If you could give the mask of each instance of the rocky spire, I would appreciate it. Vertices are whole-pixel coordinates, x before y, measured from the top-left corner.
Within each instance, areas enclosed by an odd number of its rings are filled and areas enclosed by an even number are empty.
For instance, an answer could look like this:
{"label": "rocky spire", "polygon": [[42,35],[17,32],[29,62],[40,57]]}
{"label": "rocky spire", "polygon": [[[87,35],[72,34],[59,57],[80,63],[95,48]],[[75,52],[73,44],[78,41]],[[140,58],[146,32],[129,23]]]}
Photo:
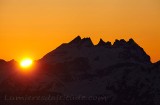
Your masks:
{"label": "rocky spire", "polygon": [[137,45],[137,44],[131,37],[128,42],[129,45]]}
{"label": "rocky spire", "polygon": [[112,46],[112,43],[108,41],[109,42],[106,42],[107,47],[108,46]]}
{"label": "rocky spire", "polygon": [[89,47],[94,46],[92,40],[91,41],[90,37],[86,38],[83,38],[81,41],[81,46],[84,46]]}
{"label": "rocky spire", "polygon": [[119,40],[116,39],[113,45],[117,47],[121,47],[126,45],[127,42],[123,39]]}
{"label": "rocky spire", "polygon": [[106,44],[101,38],[99,42],[97,45],[98,46],[105,46]]}
{"label": "rocky spire", "polygon": [[86,47],[94,46],[91,39],[89,38],[91,37],[81,39],[81,38],[82,37],[78,36],[70,42],[68,43],[71,44],[72,44],[80,46],[88,46]]}
{"label": "rocky spire", "polygon": [[69,43],[71,44],[76,44],[81,42],[81,38],[82,37],[78,36]]}

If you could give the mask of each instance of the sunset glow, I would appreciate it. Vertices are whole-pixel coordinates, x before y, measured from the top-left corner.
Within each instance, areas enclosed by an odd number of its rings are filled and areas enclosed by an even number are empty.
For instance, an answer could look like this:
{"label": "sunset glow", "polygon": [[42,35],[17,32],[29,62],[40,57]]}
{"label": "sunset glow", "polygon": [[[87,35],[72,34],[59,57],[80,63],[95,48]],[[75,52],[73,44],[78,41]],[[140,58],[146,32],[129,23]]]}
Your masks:
{"label": "sunset glow", "polygon": [[0,0],[0,43],[1,51],[0,58],[7,60],[15,59],[19,61],[24,55],[31,56],[34,60],[39,59],[49,52],[53,50],[63,43],[67,43],[78,35],[82,37],[91,37],[94,44],[97,44],[100,38],[104,39],[106,41],[111,41],[112,43],[117,39],[123,39],[127,40],[132,37],[141,47],[143,47],[147,54],[151,56],[152,62],[157,62],[160,58],[160,0]]}
{"label": "sunset glow", "polygon": [[32,59],[28,58],[27,59],[23,59],[20,64],[22,68],[27,68],[31,66],[33,62]]}

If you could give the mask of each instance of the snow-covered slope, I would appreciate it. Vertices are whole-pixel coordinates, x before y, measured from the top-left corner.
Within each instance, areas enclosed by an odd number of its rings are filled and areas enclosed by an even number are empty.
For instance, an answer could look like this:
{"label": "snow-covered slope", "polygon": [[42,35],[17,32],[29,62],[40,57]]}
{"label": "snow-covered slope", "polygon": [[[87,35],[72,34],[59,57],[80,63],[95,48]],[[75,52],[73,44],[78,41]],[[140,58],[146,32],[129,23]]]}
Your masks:
{"label": "snow-covered slope", "polygon": [[[17,72],[14,67],[10,68],[13,63],[11,62],[0,61],[0,77],[0,93],[6,92],[15,94],[20,93],[26,94],[27,93],[55,93],[63,95],[76,96],[106,96],[106,102],[111,102],[111,105],[127,105],[160,105],[160,83],[159,85],[160,77],[160,62],[154,63],[154,64],[150,62],[150,58],[145,52],[133,39],[129,39],[129,41],[121,40],[116,40],[113,45],[109,42],[105,42],[101,39],[97,45],[93,45],[93,44],[90,38],[83,38],[83,39],[79,36],[73,40],[69,43],[63,44],[54,50],[47,54],[41,59],[36,62],[36,67],[33,74],[25,76]],[[9,67],[10,69],[9,71],[5,72]]]}
{"label": "snow-covered slope", "polygon": [[43,57],[41,60],[47,63],[52,64],[60,63],[65,62],[71,61],[77,58],[84,58],[88,60],[89,64],[92,68],[93,69],[100,69],[116,64],[120,62],[124,62],[141,63],[151,63],[150,61],[150,57],[146,54],[142,48],[136,44],[133,39],[131,39],[127,42],[124,40],[116,40],[112,46],[110,42],[106,42],[106,43],[101,39],[99,43],[97,45],[93,45],[93,44],[90,38],[85,38],[81,39],[79,35],[78,37],[77,37],[69,43],[65,44],[63,44],[56,49],[52,51]]}

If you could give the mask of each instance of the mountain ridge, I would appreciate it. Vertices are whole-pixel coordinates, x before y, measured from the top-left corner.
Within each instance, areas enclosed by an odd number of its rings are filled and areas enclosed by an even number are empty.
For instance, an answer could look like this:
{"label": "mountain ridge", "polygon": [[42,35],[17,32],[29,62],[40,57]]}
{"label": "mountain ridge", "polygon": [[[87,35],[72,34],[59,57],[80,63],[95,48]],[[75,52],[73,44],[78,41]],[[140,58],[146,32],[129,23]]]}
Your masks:
{"label": "mountain ridge", "polygon": [[[150,58],[142,48],[132,39],[125,41],[124,39],[116,40],[112,45],[111,42],[106,42],[101,39],[97,45],[93,45],[91,38],[82,38],[79,36],[68,43],[65,43],[61,45],[54,50],[50,52],[40,59],[35,62],[35,68],[31,68],[32,74],[26,74],[22,72],[20,68],[17,68],[17,63],[13,60],[7,62],[3,60],[0,60],[0,97],[4,98],[3,94],[8,95],[23,96],[30,95],[37,96],[46,95],[57,96],[55,95],[64,96],[79,96],[90,97],[88,96],[97,97],[106,97],[105,101],[102,105],[109,103],[109,105],[160,105],[160,93],[160,87],[159,83],[160,79],[160,61],[156,63],[151,63]],[[99,100],[97,105],[101,104]],[[96,101],[88,101],[91,102],[98,102]],[[85,103],[86,101],[81,101]]]}
{"label": "mountain ridge", "polygon": [[[45,55],[42,59],[49,58],[57,55],[57,58],[63,58],[60,56],[58,57],[58,54],[61,54],[59,55],[66,53],[69,54],[68,57],[73,55],[73,56],[77,54],[77,56],[82,57],[83,57],[83,55],[87,57],[87,56],[90,56],[89,53],[92,54],[96,52],[98,53],[94,55],[96,56],[100,55],[101,52],[98,51],[101,50],[105,51],[105,54],[108,54],[112,56],[115,56],[117,51],[117,58],[114,58],[113,60],[118,58],[118,56],[120,56],[127,59],[130,58],[134,56],[133,60],[137,59],[137,61],[139,60],[141,62],[146,62],[151,63],[150,58],[150,56],[146,54],[146,53],[143,48],[138,45],[132,38],[127,41],[126,41],[123,39],[119,40],[115,40],[115,41],[112,45],[111,42],[104,42],[101,38],[98,44],[96,45],[93,44],[92,41],[89,37],[87,38],[83,38],[83,39],[79,36],[78,36],[70,42],[69,43],[65,43],[61,45],[54,50]],[[111,53],[115,53],[115,55],[113,54]],[[79,53],[80,51],[81,53],[81,54]],[[63,55],[66,56],[68,55]],[[102,55],[104,55],[103,53]],[[52,59],[54,59],[53,57]],[[48,59],[47,61],[49,61]],[[88,51],[85,51],[86,50]],[[87,54],[88,52],[88,55]],[[67,57],[66,58],[67,60]]]}
{"label": "mountain ridge", "polygon": [[[71,41],[67,44],[77,44],[85,42],[92,43],[93,46],[98,46],[99,44],[102,45],[100,44],[106,45],[104,43],[112,43],[109,41],[106,42],[102,40],[104,39],[100,38],[99,43],[94,45],[90,37],[86,37],[82,38],[79,36],[78,36],[76,37]],[[117,45],[126,44],[127,43],[131,45],[132,44],[133,45],[135,45],[133,44],[138,45],[131,37],[128,41],[126,41],[123,39],[117,40],[119,39],[115,39],[115,43],[114,41],[113,45]],[[111,44],[111,45],[112,45],[113,44]]]}

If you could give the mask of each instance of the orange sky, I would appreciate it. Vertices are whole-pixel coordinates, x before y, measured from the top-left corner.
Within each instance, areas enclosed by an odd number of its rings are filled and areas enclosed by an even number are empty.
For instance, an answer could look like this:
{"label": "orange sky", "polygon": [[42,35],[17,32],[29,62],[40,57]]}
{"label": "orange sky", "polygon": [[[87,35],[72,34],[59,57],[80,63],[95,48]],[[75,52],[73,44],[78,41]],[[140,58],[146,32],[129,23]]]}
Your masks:
{"label": "orange sky", "polygon": [[138,44],[144,48],[147,53],[151,56],[153,62],[160,60],[160,0],[0,0],[0,57],[2,59],[9,60],[14,59],[19,60],[25,57],[30,57],[34,59],[38,59],[40,58],[50,51],[54,49],[64,42],[68,42],[78,35],[80,35],[83,37],[91,37],[95,44],[98,43],[99,38],[102,38],[106,41],[114,42],[115,39],[119,39],[123,38],[127,40],[132,37]]}

